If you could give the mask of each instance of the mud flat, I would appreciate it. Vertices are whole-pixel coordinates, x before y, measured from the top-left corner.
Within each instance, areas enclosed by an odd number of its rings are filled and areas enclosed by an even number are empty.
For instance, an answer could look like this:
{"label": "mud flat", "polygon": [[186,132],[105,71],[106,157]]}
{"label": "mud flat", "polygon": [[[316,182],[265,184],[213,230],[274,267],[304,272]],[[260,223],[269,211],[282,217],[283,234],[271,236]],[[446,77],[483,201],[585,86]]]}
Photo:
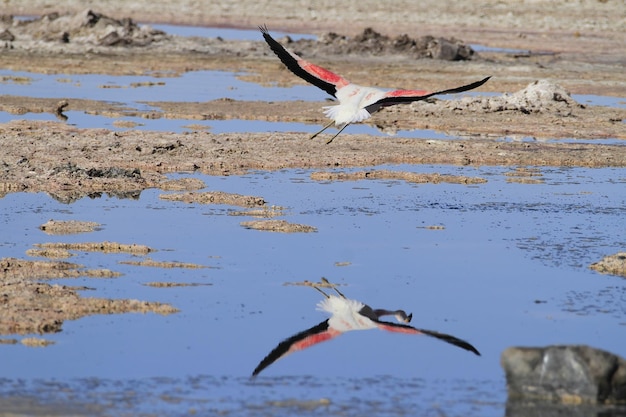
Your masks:
{"label": "mud flat", "polygon": [[19,334],[42,334],[60,332],[64,320],[74,320],[88,315],[136,312],[155,312],[161,314],[170,314],[179,311],[172,306],[160,303],[122,299],[115,300],[80,296],[78,291],[86,291],[88,287],[49,284],[41,280],[53,278],[67,278],[83,276],[106,278],[120,276],[116,273],[108,270],[84,270],[81,265],[58,261],[35,261],[3,257],[0,261],[0,288],[3,294],[0,309],[2,316],[0,335]]}
{"label": "mud flat", "polygon": [[275,170],[286,168],[328,168],[370,166],[385,164],[443,164],[464,165],[626,167],[626,147],[619,145],[530,141],[495,141],[487,139],[443,140],[388,138],[383,140],[367,135],[342,135],[329,146],[300,134],[279,133],[267,134],[215,134],[200,132],[181,134],[144,132],[140,131],[114,132],[98,129],[78,129],[61,123],[47,122],[12,122],[0,126],[0,145],[5,151],[0,160],[4,168],[0,173],[0,194],[24,191],[32,192],[45,191],[61,201],[69,201],[91,193],[134,194],[148,188],[157,188],[167,181],[165,174],[175,172],[199,172],[215,175],[240,174],[252,169]]}

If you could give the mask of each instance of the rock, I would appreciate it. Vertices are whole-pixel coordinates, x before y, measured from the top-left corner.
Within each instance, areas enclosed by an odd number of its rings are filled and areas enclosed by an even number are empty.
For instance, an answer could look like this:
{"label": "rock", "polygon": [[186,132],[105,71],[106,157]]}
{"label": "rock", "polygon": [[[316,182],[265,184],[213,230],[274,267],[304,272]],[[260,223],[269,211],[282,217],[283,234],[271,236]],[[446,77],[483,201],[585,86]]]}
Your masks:
{"label": "rock", "polygon": [[601,273],[615,275],[619,276],[626,277],[626,252],[619,252],[612,255],[606,256],[601,260],[597,262],[590,265],[590,268],[596,271]]}
{"label": "rock", "polygon": [[287,40],[282,40],[283,43],[291,43],[290,48],[303,56],[316,55],[346,55],[373,56],[400,55],[417,59],[423,59],[427,58],[453,61],[474,59],[476,55],[474,50],[462,41],[455,38],[446,39],[441,37],[437,38],[429,35],[413,38],[406,34],[392,37],[381,34],[370,28],[366,28],[363,32],[351,38],[346,36],[331,32],[320,35],[319,40],[302,39],[297,41]]}
{"label": "rock", "polygon": [[566,404],[626,404],[626,360],[609,352],[582,345],[563,345],[565,346],[531,347],[512,347],[505,350],[500,359],[506,376],[509,401],[525,401],[548,402]]}
{"label": "rock", "polygon": [[428,43],[428,51],[430,56],[434,59],[445,60],[450,61],[469,60],[474,53],[473,49],[469,46],[458,40],[454,39],[437,38]]}
{"label": "rock", "polygon": [[0,40],[7,41],[9,41],[10,42],[15,40],[15,36],[7,29],[3,30],[5,31],[0,32]]}
{"label": "rock", "polygon": [[538,80],[529,84],[523,89],[513,93],[505,93],[500,96],[489,97],[479,96],[465,97],[459,100],[445,100],[442,105],[452,109],[462,111],[466,110],[470,111],[491,113],[511,111],[526,114],[552,114],[567,117],[575,116],[575,111],[586,108],[573,99],[568,91],[559,85],[546,80]]}
{"label": "rock", "polygon": [[16,19],[12,16],[0,16],[0,40],[10,41],[19,40],[23,48],[31,48],[42,43],[82,45],[95,45],[107,47],[143,47],[170,39],[170,37],[160,30],[155,30],[146,25],[140,26],[136,24],[129,18],[115,19],[90,9],[86,9],[77,13],[63,14],[53,12],[31,20]]}

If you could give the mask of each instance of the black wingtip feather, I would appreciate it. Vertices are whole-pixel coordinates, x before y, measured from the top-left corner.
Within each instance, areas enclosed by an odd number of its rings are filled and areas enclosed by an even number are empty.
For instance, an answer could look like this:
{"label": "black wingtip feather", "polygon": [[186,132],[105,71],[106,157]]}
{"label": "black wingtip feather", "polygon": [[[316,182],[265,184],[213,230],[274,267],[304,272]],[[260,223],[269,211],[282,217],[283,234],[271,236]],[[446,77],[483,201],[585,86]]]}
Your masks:
{"label": "black wingtip feather", "polygon": [[417,329],[422,333],[429,336],[434,337],[441,340],[456,346],[474,353],[478,356],[481,356],[480,352],[472,345],[466,341],[450,335],[434,331],[427,330],[421,329]]}
{"label": "black wingtip feather", "polygon": [[328,320],[326,320],[313,327],[304,331],[298,333],[284,340],[263,359],[254,370],[251,376],[253,378],[270,365],[279,359],[288,352],[292,345],[308,336],[326,331],[329,327]]}
{"label": "black wingtip feather", "polygon": [[456,346],[474,353],[479,356],[481,356],[480,352],[472,345],[468,342],[451,335],[430,330],[423,329],[419,329],[407,324],[406,324],[376,320],[373,321],[386,325],[384,326],[399,328],[410,329],[419,333],[436,338],[443,341]]}
{"label": "black wingtip feather", "polygon": [[479,81],[458,87],[429,93],[422,96],[402,97],[386,97],[379,100],[375,103],[365,108],[371,113],[372,113],[378,110],[382,107],[398,104],[415,102],[416,101],[421,101],[437,95],[454,94],[468,91],[479,87],[486,83],[492,76],[489,76]]}
{"label": "black wingtip feather", "polygon": [[274,53],[292,73],[313,85],[323,90],[335,98],[336,92],[336,86],[309,73],[299,66],[297,58],[301,58],[296,55],[291,54],[278,42],[270,35],[266,25],[261,25],[259,29],[264,39]]}

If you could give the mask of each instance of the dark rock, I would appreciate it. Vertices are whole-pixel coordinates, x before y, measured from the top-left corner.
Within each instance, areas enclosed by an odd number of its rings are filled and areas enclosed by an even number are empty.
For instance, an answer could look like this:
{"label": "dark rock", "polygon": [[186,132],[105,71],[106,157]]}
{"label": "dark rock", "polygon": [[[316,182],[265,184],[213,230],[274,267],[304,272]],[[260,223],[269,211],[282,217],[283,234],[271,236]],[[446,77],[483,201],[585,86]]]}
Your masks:
{"label": "dark rock", "polygon": [[10,41],[10,42],[15,40],[15,36],[7,29],[3,30],[5,31],[0,32],[0,40],[6,41]]}
{"label": "dark rock", "polygon": [[80,12],[68,14],[50,13],[33,20],[22,20],[16,19],[11,16],[0,15],[0,40],[11,40],[16,39],[22,42],[36,42],[63,43],[95,45],[106,47],[142,47],[169,39],[163,31],[153,29],[146,25],[138,26],[130,18],[116,19],[86,8]]}
{"label": "dark rock", "polygon": [[626,417],[626,407],[615,405],[596,405],[588,404],[570,405],[550,403],[530,403],[512,402],[508,401],[506,405],[505,417],[510,417]]}
{"label": "dark rock", "polygon": [[467,60],[476,58],[475,51],[469,46],[457,39],[436,38],[432,36],[424,36],[413,38],[406,34],[392,37],[381,34],[370,28],[365,28],[363,32],[351,38],[346,36],[331,32],[320,35],[318,41],[307,39],[292,41],[291,49],[297,48],[296,52],[303,56],[324,54],[325,55],[357,55],[364,56],[369,55],[373,56],[400,55],[421,59],[427,58],[445,60]]}
{"label": "dark rock", "polygon": [[452,61],[465,60],[471,59],[471,57],[474,53],[472,48],[453,38],[451,39],[437,38],[430,44],[428,49],[432,58],[436,59]]}
{"label": "dark rock", "polygon": [[505,350],[500,358],[506,376],[509,402],[521,401],[548,402],[566,404],[626,404],[626,360],[609,352],[582,345],[567,345],[563,346],[551,346],[540,348],[512,347]]}

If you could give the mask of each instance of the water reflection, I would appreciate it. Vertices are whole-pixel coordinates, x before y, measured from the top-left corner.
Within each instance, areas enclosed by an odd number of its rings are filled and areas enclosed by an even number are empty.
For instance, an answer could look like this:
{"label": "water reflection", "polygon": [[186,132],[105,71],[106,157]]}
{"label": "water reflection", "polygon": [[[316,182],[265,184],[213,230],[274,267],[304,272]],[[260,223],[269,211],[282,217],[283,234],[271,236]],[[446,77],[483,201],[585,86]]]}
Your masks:
{"label": "water reflection", "polygon": [[[331,284],[325,277],[319,283],[303,282],[302,284],[318,291],[326,298],[316,305],[318,310],[328,313],[331,317],[314,326],[283,341],[262,360],[252,373],[253,378],[276,361],[289,354],[332,339],[348,331],[377,329],[399,333],[430,336],[472,352],[479,356],[481,355],[472,345],[465,341],[450,335],[430,330],[420,329],[408,325],[412,319],[412,313],[407,315],[404,310],[397,310],[375,309],[359,301],[346,298],[336,285]],[[385,316],[394,316],[399,323],[388,322],[380,319]],[[337,295],[327,293],[321,288],[332,288]]]}

